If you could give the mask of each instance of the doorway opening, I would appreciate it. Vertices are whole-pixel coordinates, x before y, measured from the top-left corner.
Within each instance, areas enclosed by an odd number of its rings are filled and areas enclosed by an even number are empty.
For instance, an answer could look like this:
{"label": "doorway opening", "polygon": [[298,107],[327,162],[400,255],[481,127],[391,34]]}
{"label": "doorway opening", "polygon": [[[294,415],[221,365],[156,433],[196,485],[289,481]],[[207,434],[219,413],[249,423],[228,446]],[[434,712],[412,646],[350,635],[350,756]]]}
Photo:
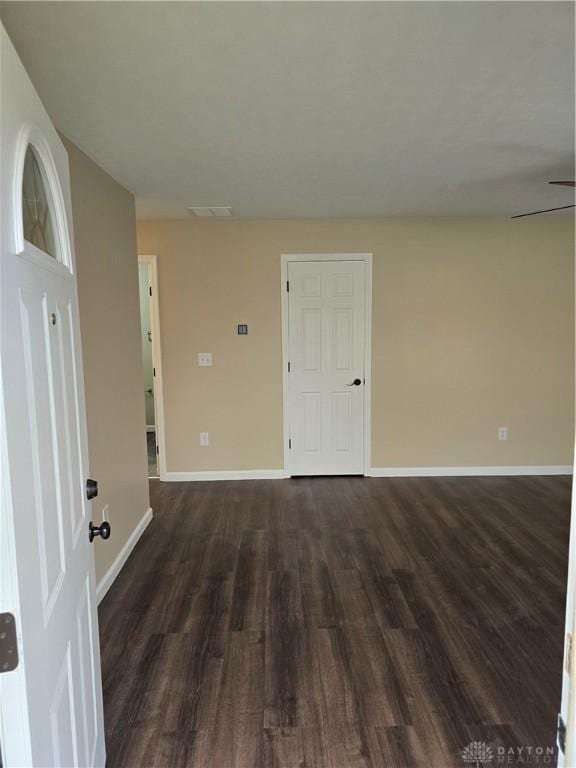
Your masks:
{"label": "doorway opening", "polygon": [[146,436],[149,478],[162,478],[165,471],[163,448],[160,350],[159,318],[156,283],[156,256],[139,256],[139,285],[141,336],[141,350],[143,365],[143,382],[145,405],[145,417],[144,424]]}

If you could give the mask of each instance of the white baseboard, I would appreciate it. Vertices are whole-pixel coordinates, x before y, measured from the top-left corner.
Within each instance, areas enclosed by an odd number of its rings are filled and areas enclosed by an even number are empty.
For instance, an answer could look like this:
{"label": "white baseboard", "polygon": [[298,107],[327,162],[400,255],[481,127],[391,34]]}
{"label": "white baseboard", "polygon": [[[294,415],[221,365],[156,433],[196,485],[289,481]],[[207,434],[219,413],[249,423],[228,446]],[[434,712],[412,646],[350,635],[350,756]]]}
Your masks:
{"label": "white baseboard", "polygon": [[123,567],[135,546],[153,517],[153,511],[150,507],[140,520],[125,543],[118,555],[106,573],[99,582],[96,589],[97,601],[99,604],[108,591]]}
{"label": "white baseboard", "polygon": [[161,479],[168,482],[210,481],[250,480],[273,479],[280,479],[287,478],[288,474],[282,469],[263,469],[259,470],[241,470],[219,471],[177,472],[166,472]]}
{"label": "white baseboard", "polygon": [[467,467],[463,466],[455,467],[394,467],[372,468],[367,475],[373,477],[423,477],[446,476],[527,476],[572,475],[574,468],[570,465],[546,465],[542,466],[485,466]]}
{"label": "white baseboard", "polygon": [[[533,466],[481,466],[433,467],[373,467],[366,473],[366,477],[447,477],[500,476],[534,476],[573,475],[573,465],[549,465]],[[283,479],[291,477],[284,469],[265,469],[258,470],[199,471],[195,472],[168,472],[159,479],[168,482],[223,481],[277,479]]]}

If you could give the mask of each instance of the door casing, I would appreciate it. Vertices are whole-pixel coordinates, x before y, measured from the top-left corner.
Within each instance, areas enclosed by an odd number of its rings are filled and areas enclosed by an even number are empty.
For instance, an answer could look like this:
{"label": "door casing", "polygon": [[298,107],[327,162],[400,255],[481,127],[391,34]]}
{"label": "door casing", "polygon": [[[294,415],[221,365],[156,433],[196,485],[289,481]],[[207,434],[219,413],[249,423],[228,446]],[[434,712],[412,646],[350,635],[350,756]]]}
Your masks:
{"label": "door casing", "polygon": [[290,433],[290,377],[288,372],[289,350],[289,297],[287,289],[288,273],[288,265],[292,262],[307,262],[364,261],[366,271],[365,322],[364,368],[365,372],[364,400],[364,475],[369,477],[371,468],[371,381],[372,377],[371,354],[372,322],[372,275],[373,253],[296,253],[296,254],[281,254],[281,292],[282,314],[282,356],[283,378],[283,435],[284,469],[286,475],[291,477],[291,453],[289,445]]}
{"label": "door casing", "polygon": [[158,282],[157,255],[138,255],[138,264],[147,264],[149,268],[149,277],[152,294],[150,298],[150,309],[152,340],[152,361],[155,372],[153,379],[155,414],[156,442],[159,451],[157,457],[159,480],[166,481],[166,459],[164,417],[164,408],[162,374],[162,364]]}

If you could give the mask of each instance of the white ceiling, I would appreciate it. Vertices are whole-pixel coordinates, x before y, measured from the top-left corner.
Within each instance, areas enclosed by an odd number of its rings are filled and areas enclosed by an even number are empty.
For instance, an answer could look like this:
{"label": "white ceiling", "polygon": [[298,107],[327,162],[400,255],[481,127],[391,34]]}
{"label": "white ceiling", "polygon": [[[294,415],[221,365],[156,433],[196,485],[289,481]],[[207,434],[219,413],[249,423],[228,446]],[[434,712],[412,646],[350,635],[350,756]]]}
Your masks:
{"label": "white ceiling", "polygon": [[570,189],[549,187],[546,180],[574,178],[574,4],[566,2],[233,3],[143,2],[2,2],[2,19],[58,128],[136,196],[140,217],[187,217],[186,206],[231,206],[238,217],[306,217],[509,214],[574,202]]}

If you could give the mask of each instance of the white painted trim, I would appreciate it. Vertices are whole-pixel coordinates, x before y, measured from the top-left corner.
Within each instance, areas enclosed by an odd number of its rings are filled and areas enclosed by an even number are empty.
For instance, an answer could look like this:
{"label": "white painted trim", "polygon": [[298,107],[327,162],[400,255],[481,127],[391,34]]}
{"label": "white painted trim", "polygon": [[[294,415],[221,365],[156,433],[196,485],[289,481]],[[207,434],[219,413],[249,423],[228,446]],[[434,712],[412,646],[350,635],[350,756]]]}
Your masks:
{"label": "white painted trim", "polygon": [[[73,263],[71,247],[71,232],[68,224],[64,196],[57,169],[50,147],[41,130],[30,122],[22,127],[17,140],[15,171],[13,179],[13,212],[14,240],[18,254],[57,271],[62,266],[70,273],[73,269]],[[26,152],[30,144],[35,150],[40,160],[41,171],[48,189],[48,205],[54,220],[54,229],[58,250],[57,258],[53,258],[24,240],[22,205],[22,186]]]}
{"label": "white painted trim", "polygon": [[366,263],[365,306],[365,344],[364,369],[365,373],[364,398],[364,476],[371,476],[371,400],[372,364],[371,347],[372,331],[373,253],[325,253],[309,254],[281,254],[281,299],[282,321],[283,413],[283,434],[284,464],[286,476],[290,476],[290,451],[289,447],[290,427],[290,416],[289,377],[287,367],[289,352],[288,311],[289,307],[288,294],[286,290],[286,285],[288,278],[288,263],[293,262],[338,261],[362,261]]}
{"label": "white painted trim", "polygon": [[289,446],[290,430],[290,409],[289,407],[290,399],[289,376],[287,368],[287,364],[289,359],[289,336],[288,329],[289,307],[289,297],[286,288],[288,276],[288,260],[287,256],[281,255],[281,284],[280,288],[281,296],[281,335],[282,357],[282,389],[283,411],[283,456],[284,468],[287,475],[290,475],[290,450]]}
{"label": "white painted trim", "polygon": [[259,470],[239,470],[217,471],[177,472],[166,472],[162,479],[169,482],[213,481],[252,480],[277,479],[284,479],[289,477],[283,469],[261,469]]}
{"label": "white painted trim", "polygon": [[138,255],[138,263],[149,264],[149,271],[150,285],[152,289],[152,295],[150,299],[150,308],[152,339],[152,359],[156,374],[153,379],[156,443],[159,449],[158,460],[158,470],[160,480],[166,480],[166,452],[164,406],[162,366],[161,337],[159,302],[159,291],[157,261],[156,255]]}
{"label": "white painted trim", "polygon": [[369,477],[425,477],[444,476],[448,477],[485,476],[529,476],[572,475],[574,468],[570,465],[543,465],[541,466],[478,466],[468,467],[464,466],[454,467],[394,467],[372,468],[369,472]]}
{"label": "white painted trim", "polygon": [[571,521],[569,545],[565,621],[564,650],[562,672],[562,691],[559,715],[566,726],[565,749],[564,755],[558,742],[560,734],[557,734],[558,753],[557,768],[569,768],[575,764],[576,754],[576,681],[574,677],[576,666],[576,646],[569,640],[574,638],[576,627],[576,487],[573,483],[572,491],[570,521]]}
{"label": "white painted trim", "polygon": [[[543,465],[541,466],[495,466],[473,467],[407,467],[371,468],[366,473],[366,477],[424,477],[443,476],[447,477],[468,476],[535,476],[572,475],[572,465]],[[289,473],[282,469],[255,469],[253,470],[213,470],[185,472],[166,472],[163,480],[169,482],[221,481],[283,479],[290,478]]]}
{"label": "white painted trim", "polygon": [[110,588],[122,569],[131,553],[153,517],[153,509],[149,508],[138,523],[125,543],[121,550],[108,570],[99,582],[96,589],[97,602],[100,603]]}

